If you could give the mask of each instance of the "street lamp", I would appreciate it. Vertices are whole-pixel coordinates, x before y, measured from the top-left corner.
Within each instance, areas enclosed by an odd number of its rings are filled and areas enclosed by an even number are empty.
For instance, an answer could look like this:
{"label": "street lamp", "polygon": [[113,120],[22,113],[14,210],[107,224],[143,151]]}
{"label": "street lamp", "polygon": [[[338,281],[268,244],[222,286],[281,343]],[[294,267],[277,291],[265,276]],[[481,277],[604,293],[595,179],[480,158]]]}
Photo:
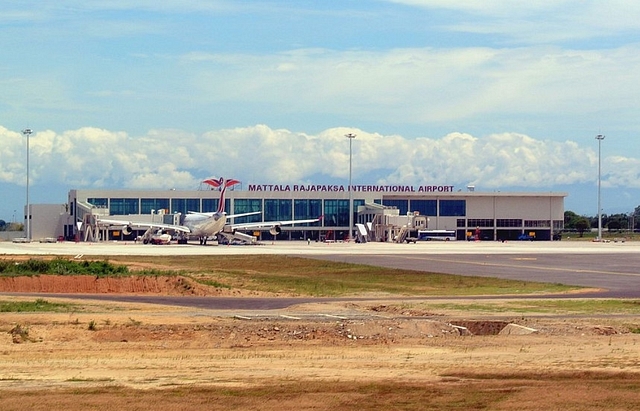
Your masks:
{"label": "street lamp", "polygon": [[349,185],[348,189],[349,195],[349,223],[348,238],[349,242],[352,238],[353,218],[353,209],[352,186],[352,142],[356,135],[351,133],[345,135],[349,140]]}
{"label": "street lamp", "polygon": [[604,141],[605,136],[600,134],[595,137],[598,141],[598,241],[602,241],[602,224],[601,203],[601,143],[603,139]]}
{"label": "street lamp", "polygon": [[26,160],[26,214],[25,233],[25,237],[29,240],[31,239],[30,228],[30,212],[29,189],[29,175],[30,171],[29,160],[29,150],[30,152],[29,144],[30,136],[32,133],[31,129],[27,128],[27,129],[22,130],[23,135],[25,135],[27,139]]}

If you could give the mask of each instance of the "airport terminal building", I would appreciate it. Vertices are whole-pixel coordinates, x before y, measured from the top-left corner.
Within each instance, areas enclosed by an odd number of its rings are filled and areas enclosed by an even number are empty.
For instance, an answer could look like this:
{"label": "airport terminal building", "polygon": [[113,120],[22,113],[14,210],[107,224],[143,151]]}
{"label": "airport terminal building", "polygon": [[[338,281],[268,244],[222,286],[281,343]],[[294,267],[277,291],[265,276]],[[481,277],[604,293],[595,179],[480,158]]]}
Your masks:
{"label": "airport terminal building", "polygon": [[[346,185],[300,184],[249,184],[230,188],[226,191],[225,210],[228,214],[256,212],[260,214],[236,218],[228,223],[242,223],[316,218],[322,216],[321,221],[281,227],[282,231],[277,237],[266,231],[249,233],[261,240],[291,240],[340,241],[349,237],[350,201],[353,202],[353,225],[376,222],[386,226],[382,234],[368,241],[392,241],[394,236],[392,226],[401,227],[409,217],[418,215],[426,217],[426,229],[454,231],[457,241],[477,236],[481,240],[515,240],[524,235],[529,235],[537,240],[551,240],[555,234],[563,229],[565,193],[551,192],[481,192],[469,187],[462,189],[446,185],[353,185],[350,191]],[[68,203],[62,206],[34,205],[30,210],[32,232],[30,238],[52,237],[83,241],[88,222],[87,216],[110,217],[142,222],[179,223],[179,215],[191,212],[212,212],[218,208],[220,193],[214,189],[186,190],[129,190],[75,189],[68,192]],[[110,227],[101,232],[99,240],[134,240],[137,233],[126,235],[116,227]]]}

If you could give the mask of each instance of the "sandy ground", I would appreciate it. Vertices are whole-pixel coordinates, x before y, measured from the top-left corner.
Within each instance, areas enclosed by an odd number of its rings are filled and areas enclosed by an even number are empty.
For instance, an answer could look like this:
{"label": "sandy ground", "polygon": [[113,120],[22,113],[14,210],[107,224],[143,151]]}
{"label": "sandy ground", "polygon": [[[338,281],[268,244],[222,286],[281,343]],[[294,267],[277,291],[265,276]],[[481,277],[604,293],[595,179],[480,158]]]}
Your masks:
{"label": "sandy ground", "polygon": [[[339,312],[346,307],[294,307],[289,315],[281,312],[277,316],[249,317],[220,317],[214,312],[141,305],[100,303],[77,312],[61,314],[3,314],[0,323],[0,387],[21,389],[70,386],[121,385],[138,388],[154,388],[189,384],[206,385],[236,385],[261,384],[274,378],[287,380],[308,379],[351,381],[393,380],[398,381],[436,381],[461,370],[479,373],[502,372],[587,370],[608,372],[639,371],[640,335],[629,332],[628,319],[560,319],[556,318],[466,319],[445,316],[415,317],[376,311],[380,317],[349,318],[345,316],[323,317],[325,312]],[[517,323],[528,329],[516,328],[511,335],[464,335],[468,332],[451,324],[456,324],[481,334],[498,332],[506,323]],[[371,314],[371,307],[358,307],[366,314]],[[21,336],[17,325],[27,332]],[[307,314],[306,319],[299,319],[302,312]]]}
{"label": "sandy ground", "polygon": [[[176,396],[175,389],[205,389],[187,402],[167,408],[164,400],[159,409],[420,409],[427,389],[441,390],[444,396],[462,396],[461,402],[478,401],[476,390],[485,395],[495,390],[509,394],[494,408],[494,396],[488,396],[488,409],[589,409],[591,403],[607,409],[634,410],[640,406],[640,334],[630,333],[628,318],[589,319],[537,318],[456,318],[444,314],[425,317],[415,314],[386,312],[379,307],[347,305],[295,307],[277,314],[262,313],[262,317],[220,316],[216,312],[144,305],[102,303],[95,305],[85,303],[77,312],[58,314],[2,314],[0,322],[0,396],[4,410],[23,409],[29,397],[28,409],[79,409],[111,409],[109,404],[128,396],[141,402],[134,409],[158,409],[158,405],[139,399],[138,393],[152,391],[171,402]],[[231,396],[246,399],[274,384],[284,391],[278,395],[269,389],[271,405],[242,402],[236,406],[214,407],[207,399],[223,390],[243,389],[242,393]],[[400,393],[385,406],[372,406],[381,393],[370,391],[370,401],[357,407],[319,406],[339,397],[341,404],[361,395],[364,386],[367,392],[380,383],[383,393],[395,387]],[[508,323],[516,323],[537,331],[521,335],[516,327],[513,334],[471,335],[452,323],[480,333],[501,330]],[[284,399],[308,384],[322,384],[319,392],[299,394],[301,398],[287,405]],[[95,404],[78,406],[78,394],[88,395]],[[403,389],[421,393],[421,397],[410,401],[402,395]],[[568,374],[571,380],[558,384],[552,380]],[[443,400],[443,406],[432,409],[449,409],[452,400]],[[133,391],[94,391],[108,388]],[[367,316],[354,318],[358,309]],[[611,396],[621,402],[612,407]],[[323,313],[343,313],[330,318]],[[541,392],[552,397],[542,401]],[[524,408],[523,403],[539,407]],[[412,406],[397,406],[408,401]],[[589,389],[596,385],[602,392]]]}
{"label": "sandy ground", "polygon": [[[605,409],[631,410],[640,408],[640,319],[628,316],[582,317],[530,316],[513,313],[490,314],[410,311],[389,303],[353,303],[311,304],[292,307],[285,310],[235,313],[155,305],[77,301],[77,309],[63,313],[1,313],[0,318],[0,401],[5,409],[110,409],[125,397],[130,409],[373,409]],[[94,278],[9,279],[0,283],[0,291],[92,292],[111,293],[213,295],[216,291],[195,288],[180,278],[111,279],[100,283]],[[174,402],[183,388],[192,394],[189,401]],[[142,393],[154,392],[154,398],[164,399],[160,407]],[[245,402],[266,387],[270,387],[264,397]],[[1,296],[2,301],[34,298]],[[221,403],[203,400],[221,396]],[[432,392],[439,393],[437,398],[424,396]],[[425,401],[434,403],[434,408],[426,408]],[[294,400],[289,397],[300,389]]]}

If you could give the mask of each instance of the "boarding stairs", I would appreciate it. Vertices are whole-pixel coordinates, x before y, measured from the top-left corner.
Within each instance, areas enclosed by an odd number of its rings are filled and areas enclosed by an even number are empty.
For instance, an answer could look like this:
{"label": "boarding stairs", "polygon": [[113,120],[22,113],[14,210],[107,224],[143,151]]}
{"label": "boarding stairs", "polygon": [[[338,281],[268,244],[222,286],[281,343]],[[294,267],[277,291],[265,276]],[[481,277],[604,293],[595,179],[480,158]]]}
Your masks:
{"label": "boarding stairs", "polygon": [[226,240],[229,245],[235,241],[243,242],[241,243],[245,244],[256,244],[256,237],[251,235],[240,232],[227,232],[223,231],[217,234],[222,237]]}
{"label": "boarding stairs", "polygon": [[406,240],[407,236],[409,233],[409,229],[407,225],[403,225],[394,240],[395,243],[402,243]]}

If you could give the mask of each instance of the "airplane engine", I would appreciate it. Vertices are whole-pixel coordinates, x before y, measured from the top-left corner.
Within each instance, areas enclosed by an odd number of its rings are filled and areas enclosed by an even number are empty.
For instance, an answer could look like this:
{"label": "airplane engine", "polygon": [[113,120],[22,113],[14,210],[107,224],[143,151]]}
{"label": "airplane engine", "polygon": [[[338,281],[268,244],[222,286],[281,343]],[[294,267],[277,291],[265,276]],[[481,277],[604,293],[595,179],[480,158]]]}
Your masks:
{"label": "airplane engine", "polygon": [[274,226],[269,230],[270,234],[275,235],[276,235],[280,234],[282,230],[281,229],[279,225],[275,225],[277,226]]}
{"label": "airplane engine", "polygon": [[122,228],[122,232],[124,235],[128,235],[132,233],[132,227],[130,226],[125,226]]}

